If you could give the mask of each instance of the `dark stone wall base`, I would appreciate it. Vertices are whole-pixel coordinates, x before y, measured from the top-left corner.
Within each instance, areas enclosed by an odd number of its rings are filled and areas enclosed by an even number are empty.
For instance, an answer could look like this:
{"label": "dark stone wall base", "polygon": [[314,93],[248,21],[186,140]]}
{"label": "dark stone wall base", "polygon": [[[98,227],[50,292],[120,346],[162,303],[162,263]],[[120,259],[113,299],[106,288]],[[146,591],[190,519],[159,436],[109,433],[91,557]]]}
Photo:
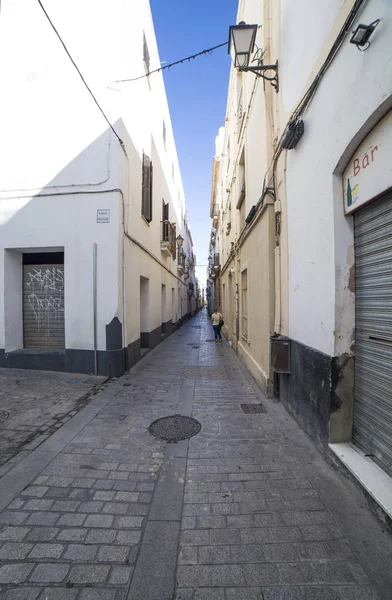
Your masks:
{"label": "dark stone wall base", "polygon": [[297,421],[301,427],[319,446],[326,448],[328,444],[328,427],[332,406],[331,374],[333,358],[294,340],[291,340],[291,375],[279,375],[279,393],[280,399],[290,413]]}
{"label": "dark stone wall base", "polygon": [[[0,349],[0,368],[15,368],[89,374],[94,374],[94,350],[60,349],[23,349],[7,353],[4,349]],[[109,377],[118,377],[122,375],[139,361],[141,357],[140,351],[143,346],[140,338],[128,345],[126,349],[98,351],[97,355],[98,375]],[[151,332],[144,334],[144,343],[148,340],[149,348],[153,348],[177,329],[170,320],[166,323],[167,333],[162,337],[160,326]]]}

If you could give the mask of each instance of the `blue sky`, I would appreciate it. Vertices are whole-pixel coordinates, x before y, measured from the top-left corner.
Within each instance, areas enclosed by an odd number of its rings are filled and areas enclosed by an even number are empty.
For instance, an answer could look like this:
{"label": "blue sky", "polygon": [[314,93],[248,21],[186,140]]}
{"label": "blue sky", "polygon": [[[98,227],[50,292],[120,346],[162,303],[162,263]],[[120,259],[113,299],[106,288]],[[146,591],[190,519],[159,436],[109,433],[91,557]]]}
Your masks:
{"label": "blue sky", "polygon": [[[188,209],[188,213],[198,265],[207,263],[209,235],[211,224],[209,213],[213,156],[215,152],[215,140],[219,127],[224,125],[230,65],[230,58],[227,52],[227,47],[223,47],[212,53],[164,71],[164,77]],[[169,63],[222,43],[228,39],[229,26],[235,24],[238,0],[170,0],[166,3],[162,0],[150,0],[161,61]],[[197,275],[205,282],[205,268],[198,269]]]}

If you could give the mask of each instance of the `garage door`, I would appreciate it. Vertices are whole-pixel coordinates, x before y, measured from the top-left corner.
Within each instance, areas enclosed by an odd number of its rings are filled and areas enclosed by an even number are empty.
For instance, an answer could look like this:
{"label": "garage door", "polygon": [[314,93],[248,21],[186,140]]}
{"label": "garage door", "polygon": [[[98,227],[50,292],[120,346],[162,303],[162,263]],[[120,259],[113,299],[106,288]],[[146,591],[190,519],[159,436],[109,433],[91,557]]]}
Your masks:
{"label": "garage door", "polygon": [[354,215],[355,233],[356,275],[356,349],[355,372],[355,396],[353,440],[370,456],[392,476],[392,191],[377,201],[370,203]]}
{"label": "garage door", "polygon": [[48,347],[64,348],[65,344],[64,323],[64,264],[37,264],[23,266],[23,312],[24,348]]}

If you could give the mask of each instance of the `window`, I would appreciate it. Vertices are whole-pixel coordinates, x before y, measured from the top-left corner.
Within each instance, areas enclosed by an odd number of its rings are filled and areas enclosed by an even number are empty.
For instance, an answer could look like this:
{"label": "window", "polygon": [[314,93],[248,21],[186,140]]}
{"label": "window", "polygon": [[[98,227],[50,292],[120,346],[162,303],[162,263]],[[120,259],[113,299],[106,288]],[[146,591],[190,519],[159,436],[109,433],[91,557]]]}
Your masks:
{"label": "window", "polygon": [[165,149],[166,149],[166,144],[167,140],[166,133],[166,128],[165,121],[163,121],[163,141]]}
{"label": "window", "polygon": [[169,236],[170,232],[169,213],[169,203],[165,203],[164,199],[162,202],[162,241],[168,242],[170,241]]}
{"label": "window", "polygon": [[143,60],[145,68],[147,75],[150,71],[150,57],[147,43],[146,38],[144,32],[143,35]]}
{"label": "window", "polygon": [[151,222],[152,218],[152,174],[153,170],[151,161],[149,157],[143,153],[142,178],[142,208],[141,212],[143,217],[145,218],[147,222]]}
{"label": "window", "polygon": [[247,269],[242,272],[241,276],[242,298],[242,335],[244,339],[248,340],[248,303],[247,296],[248,298],[247,287]]}

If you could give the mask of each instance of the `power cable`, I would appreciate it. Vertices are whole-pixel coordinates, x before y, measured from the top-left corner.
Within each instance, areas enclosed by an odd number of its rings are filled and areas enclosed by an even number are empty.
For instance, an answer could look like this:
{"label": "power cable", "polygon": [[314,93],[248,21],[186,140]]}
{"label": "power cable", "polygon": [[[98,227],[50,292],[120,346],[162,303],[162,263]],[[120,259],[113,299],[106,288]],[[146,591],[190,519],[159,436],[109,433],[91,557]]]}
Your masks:
{"label": "power cable", "polygon": [[69,58],[79,75],[82,81],[92,98],[95,103],[102,114],[105,120],[117,138],[121,146],[124,148],[124,144],[106,115],[92,91],[88,85],[81,72],[71,55],[60,35],[53,23],[42,3],[41,0],[37,0],[41,8],[54,31],[61,43],[65,51]]}
{"label": "power cable", "polygon": [[190,61],[202,55],[209,54],[215,50],[228,44],[228,41],[208,49],[202,51],[190,56],[174,62],[154,70],[135,78],[118,80],[113,83],[118,83],[131,82],[139,80],[146,78],[155,73],[160,72],[171,67],[176,65],[181,64],[187,61],[191,62]]}

